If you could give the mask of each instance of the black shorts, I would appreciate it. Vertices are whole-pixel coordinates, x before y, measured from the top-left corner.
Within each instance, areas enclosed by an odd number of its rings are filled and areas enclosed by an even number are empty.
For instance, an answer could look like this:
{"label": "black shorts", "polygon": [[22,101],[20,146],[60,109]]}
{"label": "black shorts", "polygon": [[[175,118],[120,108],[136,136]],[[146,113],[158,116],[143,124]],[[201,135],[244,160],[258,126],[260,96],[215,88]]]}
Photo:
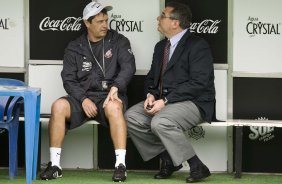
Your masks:
{"label": "black shorts", "polygon": [[[92,119],[97,121],[102,125],[106,127],[108,127],[108,120],[105,115],[103,105],[104,101],[106,98],[106,96],[98,99],[96,98],[94,102],[97,107],[98,111],[98,113],[96,117],[92,118],[88,118],[84,111],[80,102],[74,98],[70,96],[65,96],[60,98],[66,99],[70,104],[71,112],[70,122],[67,122],[66,127],[68,130],[73,129],[82,125],[87,121]],[[123,102],[123,104],[127,104],[127,101],[125,97],[122,97],[122,98],[119,96]],[[125,110],[127,105],[124,105],[124,110]]]}

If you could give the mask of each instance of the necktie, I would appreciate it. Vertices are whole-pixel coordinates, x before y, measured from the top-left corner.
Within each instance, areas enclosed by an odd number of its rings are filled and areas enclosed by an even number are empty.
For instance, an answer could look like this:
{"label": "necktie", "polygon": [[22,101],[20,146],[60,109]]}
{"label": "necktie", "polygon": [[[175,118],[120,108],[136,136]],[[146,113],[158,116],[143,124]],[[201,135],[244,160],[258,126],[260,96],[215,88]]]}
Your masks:
{"label": "necktie", "polygon": [[162,67],[162,74],[161,72],[162,76],[167,66],[169,59],[170,46],[171,44],[170,45],[170,40],[167,40],[165,45],[164,52],[163,60]]}
{"label": "necktie", "polygon": [[171,44],[170,45],[170,40],[167,40],[165,44],[163,59],[163,61],[161,67],[161,72],[159,81],[160,93],[160,97],[162,97],[163,89],[163,76],[164,72],[166,69],[169,59],[170,46]]}

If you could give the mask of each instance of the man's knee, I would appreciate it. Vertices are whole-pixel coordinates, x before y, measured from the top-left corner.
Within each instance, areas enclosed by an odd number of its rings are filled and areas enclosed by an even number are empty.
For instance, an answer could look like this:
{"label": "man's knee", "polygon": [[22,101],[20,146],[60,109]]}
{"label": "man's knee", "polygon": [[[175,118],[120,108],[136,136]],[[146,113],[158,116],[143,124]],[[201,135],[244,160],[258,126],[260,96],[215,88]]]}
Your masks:
{"label": "man's knee", "polygon": [[56,115],[67,116],[69,113],[70,115],[70,106],[69,102],[65,99],[59,99],[54,102],[53,103],[51,108],[51,112],[52,116],[58,116]]}
{"label": "man's knee", "polygon": [[108,118],[120,118],[118,117],[123,116],[123,104],[122,104],[118,102],[114,102],[110,101],[104,109],[105,113]]}
{"label": "man's knee", "polygon": [[151,131],[155,133],[160,132],[165,132],[175,127],[175,124],[167,119],[168,118],[160,117],[154,117],[151,122]]}

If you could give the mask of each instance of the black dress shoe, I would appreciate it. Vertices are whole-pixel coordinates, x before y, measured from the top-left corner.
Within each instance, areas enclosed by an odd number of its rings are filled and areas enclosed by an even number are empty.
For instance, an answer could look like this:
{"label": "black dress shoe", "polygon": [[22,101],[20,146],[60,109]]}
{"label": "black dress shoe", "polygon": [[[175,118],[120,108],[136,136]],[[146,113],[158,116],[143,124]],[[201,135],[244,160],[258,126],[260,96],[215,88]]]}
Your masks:
{"label": "black dress shoe", "polygon": [[200,165],[194,168],[191,168],[190,172],[190,176],[186,178],[186,182],[189,183],[197,182],[202,180],[202,179],[206,178],[211,175],[211,174],[208,168],[203,164]]}
{"label": "black dress shoe", "polygon": [[167,151],[164,151],[164,152],[160,154],[161,162],[161,166],[160,171],[153,177],[156,179],[166,179],[170,177],[174,171],[177,171],[182,168],[182,165],[176,166],[174,166],[172,161]]}
{"label": "black dress shoe", "polygon": [[155,174],[154,178],[157,179],[166,179],[170,177],[174,171],[177,171],[182,168],[182,165],[176,166],[176,167],[172,165],[167,165],[163,167],[161,167],[160,171],[156,174]]}

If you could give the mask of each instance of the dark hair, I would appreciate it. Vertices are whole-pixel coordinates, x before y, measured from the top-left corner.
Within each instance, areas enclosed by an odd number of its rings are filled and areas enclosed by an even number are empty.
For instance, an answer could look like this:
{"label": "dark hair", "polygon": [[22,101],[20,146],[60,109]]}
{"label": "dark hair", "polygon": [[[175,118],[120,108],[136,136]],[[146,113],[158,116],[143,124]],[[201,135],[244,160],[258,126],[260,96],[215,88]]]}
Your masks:
{"label": "dark hair", "polygon": [[93,18],[94,19],[96,15],[100,14],[101,13],[105,15],[107,15],[107,8],[106,10],[105,8],[101,10],[101,12],[93,16],[90,16],[87,20],[90,24]]}
{"label": "dark hair", "polygon": [[189,6],[185,4],[177,2],[168,2],[166,5],[166,7],[172,7],[173,9],[170,16],[173,19],[175,19],[179,21],[180,23],[180,27],[183,29],[185,29],[189,27],[192,20],[192,14],[191,10]]}

